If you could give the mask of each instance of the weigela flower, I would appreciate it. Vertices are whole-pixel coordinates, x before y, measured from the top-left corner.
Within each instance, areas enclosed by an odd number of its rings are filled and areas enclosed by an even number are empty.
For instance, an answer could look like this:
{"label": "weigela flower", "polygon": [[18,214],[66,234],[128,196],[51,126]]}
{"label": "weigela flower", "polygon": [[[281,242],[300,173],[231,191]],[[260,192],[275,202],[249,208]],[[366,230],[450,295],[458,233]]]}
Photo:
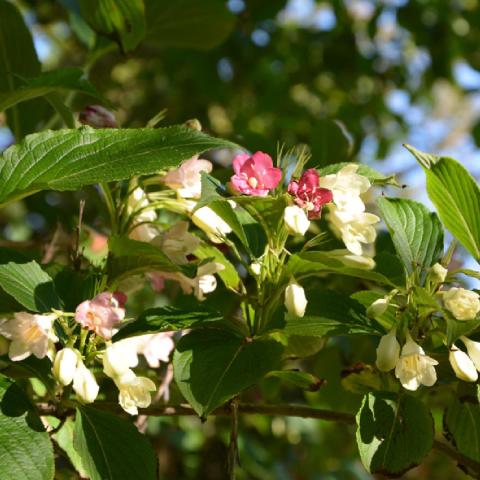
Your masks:
{"label": "weigela flower", "polygon": [[382,336],[376,351],[376,366],[380,371],[387,372],[395,368],[399,358],[400,354],[400,345],[396,337],[396,330],[394,327],[388,334]]}
{"label": "weigela flower", "polygon": [[209,239],[214,243],[223,243],[223,238],[232,231],[231,227],[219,216],[210,208],[208,206],[204,206],[195,211],[191,217],[194,224],[206,233]]}
{"label": "weigela flower", "polygon": [[12,361],[20,361],[28,357],[32,354],[36,357],[40,359],[45,357],[53,345],[58,339],[53,330],[53,324],[58,315],[54,314],[42,315],[23,312],[18,312],[14,314],[14,319],[6,320],[0,323],[0,334],[10,340],[9,351],[9,356]]}
{"label": "weigela flower", "polygon": [[294,180],[291,181],[288,186],[288,193],[293,196],[296,204],[300,207],[306,209],[308,215],[308,219],[320,218],[322,206],[332,201],[333,197],[332,192],[325,188],[320,188],[320,176],[315,169],[309,169],[304,172],[298,181]]}
{"label": "weigela flower", "polygon": [[115,379],[130,370],[130,368],[137,366],[138,364],[136,337],[133,339],[126,339],[115,343],[107,347],[103,356],[103,361],[104,373],[111,378]]}
{"label": "weigela flower", "polygon": [[401,355],[395,367],[395,375],[400,381],[403,387],[408,390],[414,391],[418,389],[420,385],[431,386],[435,384],[437,377],[434,366],[439,364],[438,362],[425,354],[424,350],[411,338],[410,334],[407,334],[407,340],[401,351]]}
{"label": "weigela flower", "polygon": [[475,382],[478,378],[478,374],[475,366],[473,362],[467,354],[459,349],[453,344],[449,353],[449,360],[453,370],[458,378],[464,381],[469,382]]}
{"label": "weigela flower", "polygon": [[210,161],[202,159],[198,159],[198,155],[183,162],[180,167],[167,173],[163,178],[163,182],[172,189],[176,190],[178,195],[182,198],[200,198],[201,194],[201,172],[211,173],[213,165]]}
{"label": "weigela flower", "polygon": [[367,309],[366,311],[367,315],[371,317],[371,318],[375,318],[385,313],[389,305],[389,301],[385,298],[380,298],[372,302],[372,303]]}
{"label": "weigela flower", "polygon": [[80,123],[96,128],[117,128],[117,123],[114,114],[110,111],[104,107],[100,105],[91,105],[86,107],[81,111],[79,115],[79,119]]}
{"label": "weigela flower", "polygon": [[156,387],[153,381],[145,377],[138,377],[131,369],[115,380],[115,382],[119,390],[119,403],[124,410],[131,415],[138,415],[138,407],[145,408],[149,406],[151,402],[151,392],[156,390]]}
{"label": "weigela flower", "polygon": [[134,228],[129,232],[129,237],[135,240],[146,242],[149,242],[158,235],[158,230],[151,224],[156,220],[157,216],[155,212],[152,208],[149,208],[150,203],[146,194],[142,188],[138,187],[133,190],[133,191],[128,200],[128,209],[129,213],[135,215]]}
{"label": "weigela flower", "polygon": [[296,205],[291,206],[287,206],[284,211],[284,221],[290,234],[297,234],[304,235],[310,226],[310,222],[304,210]]}
{"label": "weigela flower", "polygon": [[471,340],[464,336],[460,337],[460,339],[464,344],[467,349],[468,355],[474,364],[478,372],[480,372],[480,342],[476,342]]}
{"label": "weigela flower", "polygon": [[103,292],[95,297],[94,299],[85,301],[76,307],[75,320],[85,328],[93,331],[97,334],[105,339],[110,339],[113,333],[113,328],[121,321],[125,318],[125,313],[124,304],[127,298],[121,292]]}
{"label": "weigela flower", "polygon": [[75,373],[73,380],[73,388],[75,392],[79,398],[83,403],[93,403],[97,396],[99,391],[99,387],[93,374],[84,364],[81,360],[79,360]]}
{"label": "weigela flower", "polygon": [[448,273],[448,270],[439,263],[435,263],[431,268],[430,275],[431,273],[431,280],[438,283],[443,283],[445,280]]}
{"label": "weigela flower", "polygon": [[66,347],[61,350],[56,354],[52,371],[55,377],[59,383],[65,386],[70,384],[73,380],[80,359],[79,354],[76,350]]}
{"label": "weigela flower", "polygon": [[161,235],[153,240],[151,244],[159,246],[165,255],[173,262],[180,265],[188,263],[187,256],[193,253],[200,245],[200,239],[194,235],[188,232],[189,223],[180,221]]}
{"label": "weigela flower", "polygon": [[474,319],[480,310],[480,304],[479,295],[475,292],[461,288],[455,288],[455,287],[443,292],[443,301],[444,305],[453,315],[458,320],[465,321]]}
{"label": "weigela flower", "polygon": [[230,178],[234,189],[246,195],[261,196],[266,196],[269,191],[277,187],[282,177],[282,173],[281,169],[274,167],[272,159],[268,154],[259,151],[251,155],[245,153],[236,156],[233,161],[233,167],[235,174]]}
{"label": "weigela flower", "polygon": [[169,363],[169,357],[175,346],[173,339],[173,332],[162,332],[160,333],[144,335],[137,337],[137,353],[143,354],[148,364],[152,368],[160,368],[160,362]]}
{"label": "weigela flower", "polygon": [[296,282],[295,280],[291,280],[285,290],[285,305],[289,314],[298,317],[304,317],[306,308],[308,302],[307,301],[303,287]]}

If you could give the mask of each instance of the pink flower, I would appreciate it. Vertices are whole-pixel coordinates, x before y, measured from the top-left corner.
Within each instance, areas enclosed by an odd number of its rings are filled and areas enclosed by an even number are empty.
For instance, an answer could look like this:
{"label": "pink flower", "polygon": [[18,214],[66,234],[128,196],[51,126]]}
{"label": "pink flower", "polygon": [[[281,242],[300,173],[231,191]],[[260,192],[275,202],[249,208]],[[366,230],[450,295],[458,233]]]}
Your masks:
{"label": "pink flower", "polygon": [[320,177],[318,173],[315,169],[309,169],[304,172],[298,181],[292,180],[288,186],[288,193],[294,197],[294,200],[297,205],[307,210],[309,220],[319,218],[321,213],[322,205],[333,201],[333,195],[330,189],[320,188],[319,183]]}
{"label": "pink flower", "polygon": [[268,192],[276,187],[282,178],[282,172],[279,168],[273,167],[273,163],[271,158],[268,154],[258,151],[251,156],[245,153],[236,156],[233,161],[233,166],[235,173],[231,178],[232,186],[240,192],[247,195],[262,196],[266,196]]}
{"label": "pink flower", "polygon": [[117,123],[114,114],[102,106],[100,105],[88,105],[79,115],[79,119],[80,123],[91,126],[95,128],[117,128]]}
{"label": "pink flower", "polygon": [[94,299],[85,301],[78,305],[75,314],[75,320],[84,327],[93,331],[105,339],[110,339],[112,335],[114,326],[125,318],[125,311],[124,306],[127,298],[122,292],[103,292],[95,297]]}

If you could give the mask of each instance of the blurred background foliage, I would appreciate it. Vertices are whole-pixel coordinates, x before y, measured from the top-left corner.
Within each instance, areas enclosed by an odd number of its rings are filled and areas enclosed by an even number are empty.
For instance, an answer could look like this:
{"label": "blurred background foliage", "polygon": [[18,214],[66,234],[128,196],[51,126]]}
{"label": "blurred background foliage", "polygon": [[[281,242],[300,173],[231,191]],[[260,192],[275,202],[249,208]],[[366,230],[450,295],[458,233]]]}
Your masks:
{"label": "blurred background foliage", "polygon": [[[412,157],[400,145],[405,142],[423,150],[455,156],[475,173],[479,173],[480,115],[480,5],[478,0],[336,0],[330,1],[298,0],[146,0],[146,23],[137,25],[146,35],[136,48],[135,30],[123,44],[115,35],[99,36],[85,23],[89,16],[88,1],[64,0],[14,0],[30,29],[43,71],[70,66],[82,67],[94,85],[113,104],[117,118],[123,127],[140,127],[165,109],[163,124],[176,124],[196,117],[208,133],[232,139],[250,150],[262,150],[274,154],[278,145],[309,144],[316,165],[356,159],[387,173],[395,172],[407,187],[400,194],[424,200],[424,178]],[[309,420],[247,416],[240,418],[240,479],[370,479],[358,459],[352,427]],[[75,193],[43,192],[6,208],[0,215],[1,244],[46,254],[42,247],[56,235],[55,245],[68,247],[77,221],[80,199],[86,200],[84,230],[91,241],[85,252],[93,257],[102,244],[105,211],[94,188]],[[292,357],[291,368],[298,366],[327,381],[317,392],[306,393],[271,378],[251,394],[251,401],[290,401],[350,412],[357,410],[361,396],[353,376],[364,373],[364,362],[371,362],[375,346],[370,338],[357,337],[353,340],[333,339],[326,344],[310,346],[320,353],[299,362]],[[158,451],[163,479],[225,479],[229,423],[227,419],[211,419],[204,424],[194,418],[163,418],[151,420],[147,428]],[[47,102],[41,99],[26,103],[21,132],[26,133],[62,125]],[[409,479],[462,479],[462,473],[449,461],[432,452],[424,464],[404,476]],[[162,297],[144,289],[133,296],[136,308],[162,302]],[[15,141],[4,115],[0,114],[0,150]],[[88,97],[69,94],[64,100],[77,112],[92,101]],[[37,66],[22,58],[26,76],[36,74]],[[73,478],[67,465],[59,469],[58,478]],[[223,164],[230,159],[217,154],[216,161]],[[353,289],[359,285],[342,285],[341,289]],[[221,292],[210,300],[221,302]]]}

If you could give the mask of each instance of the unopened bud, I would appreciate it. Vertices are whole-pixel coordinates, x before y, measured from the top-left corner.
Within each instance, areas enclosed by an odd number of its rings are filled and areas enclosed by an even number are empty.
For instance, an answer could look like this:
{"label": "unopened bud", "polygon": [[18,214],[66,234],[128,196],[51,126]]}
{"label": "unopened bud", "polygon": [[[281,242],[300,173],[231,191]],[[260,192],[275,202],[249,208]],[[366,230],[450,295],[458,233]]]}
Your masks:
{"label": "unopened bud", "polygon": [[474,382],[478,379],[478,375],[477,371],[473,362],[470,358],[466,353],[459,349],[454,345],[452,345],[449,355],[449,360],[452,367],[457,377],[462,380],[468,382]]}
{"label": "unopened bud", "polygon": [[84,364],[80,361],[77,367],[73,380],[73,388],[75,392],[81,401],[85,403],[93,403],[98,395],[99,387],[94,376],[91,371],[86,368]]}
{"label": "unopened bud", "polygon": [[86,107],[81,111],[79,115],[79,119],[80,123],[90,126],[94,128],[117,128],[117,123],[114,114],[102,106],[100,105],[91,105]]}
{"label": "unopened bud", "polygon": [[287,206],[284,211],[284,221],[290,234],[297,234],[304,235],[310,226],[310,222],[304,210],[296,205]]}
{"label": "unopened bud", "polygon": [[385,298],[380,298],[376,300],[367,308],[366,312],[369,317],[374,318],[380,316],[385,313],[388,307],[389,303],[389,301]]}
{"label": "unopened bud", "polygon": [[289,314],[298,317],[303,317],[305,313],[306,307],[308,302],[307,301],[303,287],[294,281],[291,281],[286,288],[285,293],[285,305]]}
{"label": "unopened bud", "polygon": [[70,384],[73,380],[76,370],[79,359],[78,353],[74,349],[68,348],[64,348],[57,353],[55,357],[53,368],[53,373],[58,382],[65,386]]}
{"label": "unopened bud", "polygon": [[396,330],[394,327],[390,332],[382,337],[377,348],[376,353],[376,366],[380,371],[387,372],[395,368],[399,358],[400,354],[400,345],[396,337]]}
{"label": "unopened bud", "polygon": [[467,349],[468,355],[476,367],[477,371],[480,371],[480,342],[476,342],[471,340],[464,336],[460,337],[460,339],[464,344]]}
{"label": "unopened bud", "polygon": [[439,263],[435,263],[431,268],[430,276],[431,274],[431,280],[437,283],[443,283],[445,280],[448,273],[448,270]]}

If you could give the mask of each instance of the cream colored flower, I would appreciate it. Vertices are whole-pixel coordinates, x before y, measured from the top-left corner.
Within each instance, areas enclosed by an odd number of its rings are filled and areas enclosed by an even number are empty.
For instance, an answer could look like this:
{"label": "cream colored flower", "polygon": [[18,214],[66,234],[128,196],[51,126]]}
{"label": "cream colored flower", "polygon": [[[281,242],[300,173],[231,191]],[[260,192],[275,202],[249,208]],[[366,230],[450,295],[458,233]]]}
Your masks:
{"label": "cream colored flower", "polygon": [[14,319],[4,320],[0,325],[0,334],[4,336],[11,341],[9,347],[9,358],[14,361],[19,361],[28,357],[32,354],[39,359],[44,358],[48,353],[54,342],[59,341],[53,330],[53,324],[58,315],[52,314],[43,315],[24,312],[18,312],[14,314]]}
{"label": "cream colored flower", "polygon": [[444,305],[453,315],[458,320],[464,321],[474,319],[480,310],[480,304],[479,295],[472,291],[461,288],[453,288],[443,292],[443,301]]}
{"label": "cream colored flower", "polygon": [[200,208],[193,213],[192,218],[193,223],[207,234],[208,238],[214,243],[221,243],[224,241],[224,237],[232,231],[231,227],[209,207],[205,206]]}
{"label": "cream colored flower", "polygon": [[129,213],[135,215],[135,220],[134,222],[135,228],[131,230],[129,237],[138,241],[149,242],[158,235],[158,230],[151,224],[158,218],[153,208],[149,208],[150,203],[146,194],[142,188],[138,187],[137,186],[130,196],[128,202],[128,209]]}
{"label": "cream colored flower", "polygon": [[306,298],[304,288],[292,279],[285,290],[285,305],[289,314],[298,317],[304,317],[306,308],[308,302]]}
{"label": "cream colored flower", "polygon": [[75,392],[79,398],[83,403],[90,403],[94,402],[97,396],[99,391],[99,387],[93,374],[84,364],[81,359],[77,365],[77,366],[73,380],[73,388]]}
{"label": "cream colored flower", "polygon": [[435,263],[431,268],[431,280],[438,283],[443,283],[445,280],[448,273],[448,270],[441,265],[440,263]]}
{"label": "cream colored flower", "polygon": [[284,221],[290,234],[297,234],[304,235],[308,229],[310,225],[310,221],[304,209],[303,209],[296,205],[287,206],[284,211]]}
{"label": "cream colored flower", "polygon": [[187,256],[193,253],[199,246],[201,242],[199,238],[188,232],[189,223],[181,221],[176,224],[161,235],[155,238],[152,243],[162,249],[163,253],[173,262],[177,264],[184,264],[188,263]]}
{"label": "cream colored flower", "polygon": [[459,349],[453,344],[449,353],[449,360],[453,370],[458,378],[464,381],[469,382],[475,382],[478,378],[478,374],[475,366],[473,362],[467,354]]}
{"label": "cream colored flower", "polygon": [[161,332],[163,333],[149,334],[137,337],[137,353],[143,354],[148,364],[152,368],[159,368],[161,361],[165,363],[169,362],[171,352],[173,351],[175,344],[172,337],[174,332]]}
{"label": "cream colored flower", "polygon": [[61,350],[56,354],[52,371],[55,377],[59,383],[65,386],[71,384],[76,372],[78,362],[80,358],[79,353],[75,350],[71,348],[66,347]]}
{"label": "cream colored flower", "polygon": [[400,345],[396,337],[396,328],[392,328],[389,333],[381,337],[379,344],[376,351],[376,365],[378,369],[384,372],[387,372],[394,369],[400,357]]}
{"label": "cream colored flower", "polygon": [[366,312],[369,317],[374,318],[383,315],[386,311],[389,305],[389,303],[388,299],[384,298],[380,298],[376,300],[367,308]]}
{"label": "cream colored flower", "polygon": [[179,168],[171,171],[163,178],[163,182],[172,189],[176,190],[178,195],[183,198],[200,198],[201,194],[201,172],[210,173],[213,166],[210,161],[202,159],[198,159],[198,155],[183,162]]}
{"label": "cream colored flower", "polygon": [[130,370],[130,368],[137,366],[138,364],[136,337],[133,339],[125,339],[115,343],[107,347],[103,356],[103,361],[104,373],[108,376],[114,379]]}
{"label": "cream colored flower", "polygon": [[153,381],[145,377],[139,377],[135,375],[133,371],[130,370],[115,380],[115,382],[119,390],[119,403],[124,410],[131,415],[138,415],[138,407],[145,408],[149,406],[151,402],[151,392],[156,390],[156,387]]}
{"label": "cream colored flower", "polygon": [[203,301],[205,298],[205,294],[213,292],[217,286],[217,281],[214,275],[215,274],[225,269],[224,265],[217,262],[210,262],[206,264],[199,267],[197,271],[197,275],[193,282],[193,288],[194,294],[198,300]]}
{"label": "cream colored flower", "polygon": [[464,336],[460,337],[460,339],[463,342],[467,349],[468,355],[474,364],[478,372],[480,372],[480,342],[473,341]]}
{"label": "cream colored flower", "polygon": [[439,364],[438,362],[425,354],[424,350],[411,338],[410,334],[407,334],[407,340],[401,351],[401,355],[395,367],[395,375],[400,381],[403,387],[408,390],[414,391],[418,389],[420,385],[431,386],[435,384],[437,377],[434,366]]}

